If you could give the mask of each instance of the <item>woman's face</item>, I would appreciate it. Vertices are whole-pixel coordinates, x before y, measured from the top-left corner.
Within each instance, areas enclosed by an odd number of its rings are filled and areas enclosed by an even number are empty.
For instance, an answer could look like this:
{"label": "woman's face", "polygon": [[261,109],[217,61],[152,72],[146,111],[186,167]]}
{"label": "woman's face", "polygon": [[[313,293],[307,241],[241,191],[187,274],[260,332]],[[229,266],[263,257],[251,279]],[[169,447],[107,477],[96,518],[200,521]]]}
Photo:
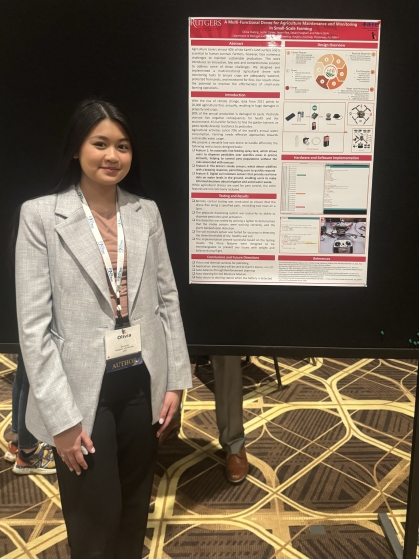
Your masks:
{"label": "woman's face", "polygon": [[86,182],[94,183],[98,185],[107,186],[114,185],[120,181],[126,176],[130,169],[132,158],[132,151],[131,144],[124,129],[119,124],[108,119],[101,121],[93,127],[87,135],[82,144],[79,151],[75,156],[79,160],[81,168],[81,183]]}

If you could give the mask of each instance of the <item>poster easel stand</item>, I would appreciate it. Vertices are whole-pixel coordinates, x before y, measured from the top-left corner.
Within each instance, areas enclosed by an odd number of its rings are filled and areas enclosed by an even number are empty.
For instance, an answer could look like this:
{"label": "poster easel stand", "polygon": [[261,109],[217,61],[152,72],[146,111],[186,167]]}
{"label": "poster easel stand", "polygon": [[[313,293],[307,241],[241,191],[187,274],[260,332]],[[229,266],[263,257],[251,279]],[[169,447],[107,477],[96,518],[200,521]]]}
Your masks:
{"label": "poster easel stand", "polygon": [[417,555],[419,520],[419,455],[419,430],[418,426],[419,418],[419,396],[418,389],[416,389],[416,394],[413,427],[411,457],[409,483],[407,505],[407,512],[405,530],[405,535],[403,559],[416,559]]}
{"label": "poster easel stand", "polygon": [[279,388],[283,388],[280,372],[277,357],[275,356],[274,355],[272,359],[273,359],[275,370],[277,382]]}
{"label": "poster easel stand", "polygon": [[413,426],[411,460],[410,469],[405,530],[404,549],[399,541],[394,527],[386,513],[378,513],[378,520],[393,554],[396,559],[417,559],[418,532],[419,526],[419,477],[417,474],[419,466],[419,430],[418,426],[419,416],[419,395],[417,392],[415,402],[415,406]]}

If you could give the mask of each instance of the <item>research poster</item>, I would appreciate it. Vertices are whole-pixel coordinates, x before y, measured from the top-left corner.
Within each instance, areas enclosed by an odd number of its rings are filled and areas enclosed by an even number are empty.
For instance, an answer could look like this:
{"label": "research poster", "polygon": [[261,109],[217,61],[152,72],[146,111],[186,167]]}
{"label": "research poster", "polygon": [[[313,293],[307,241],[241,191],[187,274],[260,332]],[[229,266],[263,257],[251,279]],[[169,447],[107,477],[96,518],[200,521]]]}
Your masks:
{"label": "research poster", "polygon": [[380,22],[370,20],[256,19],[196,17],[189,20],[190,255],[190,283],[203,283],[350,286],[366,286],[367,278],[370,214],[376,116]]}

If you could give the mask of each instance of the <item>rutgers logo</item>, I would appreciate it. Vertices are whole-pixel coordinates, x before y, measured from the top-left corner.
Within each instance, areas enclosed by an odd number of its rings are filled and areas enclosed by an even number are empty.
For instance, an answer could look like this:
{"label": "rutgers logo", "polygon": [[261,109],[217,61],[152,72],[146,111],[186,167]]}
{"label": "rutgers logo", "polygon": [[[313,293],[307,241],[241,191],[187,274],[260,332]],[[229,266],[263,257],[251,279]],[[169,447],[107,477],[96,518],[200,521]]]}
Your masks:
{"label": "rutgers logo", "polygon": [[222,26],[222,24],[220,20],[213,20],[209,19],[207,20],[191,20],[191,25],[195,27],[195,28],[210,27],[217,27]]}

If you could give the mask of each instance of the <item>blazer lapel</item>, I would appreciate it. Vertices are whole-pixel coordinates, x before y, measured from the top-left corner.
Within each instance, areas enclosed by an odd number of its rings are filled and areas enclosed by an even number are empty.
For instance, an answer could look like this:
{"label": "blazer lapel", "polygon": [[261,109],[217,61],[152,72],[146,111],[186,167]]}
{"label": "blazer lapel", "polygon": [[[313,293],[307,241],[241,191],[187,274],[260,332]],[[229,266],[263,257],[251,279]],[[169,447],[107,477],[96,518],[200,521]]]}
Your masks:
{"label": "blazer lapel", "polygon": [[109,310],[113,313],[103,260],[101,256],[75,189],[71,189],[58,194],[55,214],[66,218],[55,226],[55,230],[75,257],[94,283],[109,305]]}
{"label": "blazer lapel", "polygon": [[149,221],[147,213],[142,209],[140,201],[132,195],[118,187],[118,198],[125,239],[127,255],[127,274],[129,314],[131,317],[136,300],[137,295],[140,285],[145,262],[149,235]]}

